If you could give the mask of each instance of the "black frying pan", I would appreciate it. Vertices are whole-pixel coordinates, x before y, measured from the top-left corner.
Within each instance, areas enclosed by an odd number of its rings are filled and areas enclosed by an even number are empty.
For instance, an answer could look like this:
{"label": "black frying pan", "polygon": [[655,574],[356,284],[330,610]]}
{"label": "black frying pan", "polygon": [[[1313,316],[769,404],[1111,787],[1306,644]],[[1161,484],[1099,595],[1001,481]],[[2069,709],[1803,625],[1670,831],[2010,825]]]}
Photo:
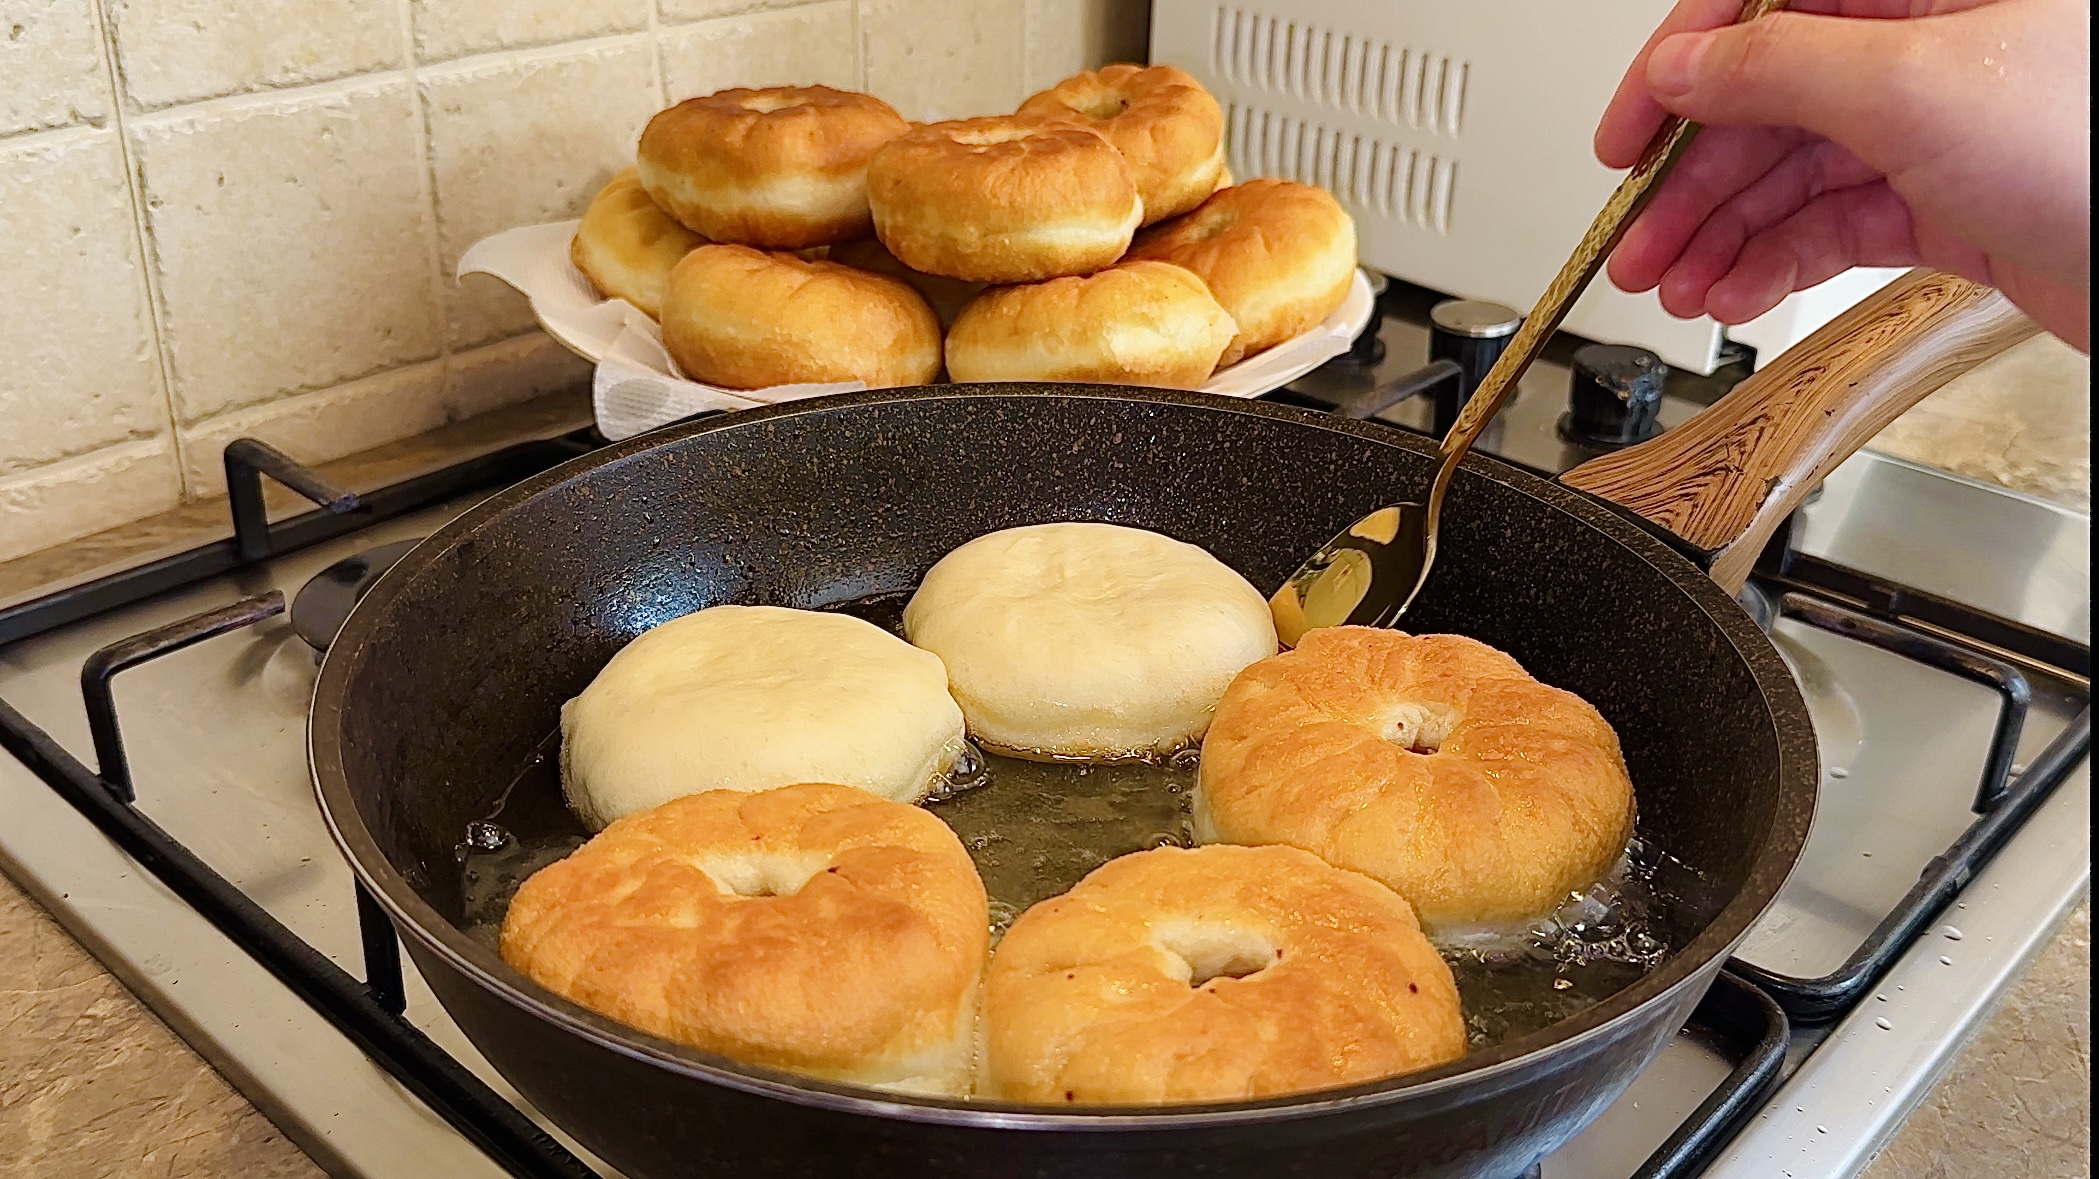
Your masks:
{"label": "black frying pan", "polygon": [[1662,914],[1670,957],[1638,981],[1570,1019],[1432,1071],[1346,1090],[1255,1103],[1085,1112],[889,1096],[741,1065],[632,1031],[536,987],[460,927],[464,902],[456,849],[469,822],[486,815],[577,693],[620,646],[654,623],[724,601],[818,607],[909,588],[951,548],[992,529],[1052,520],[1106,520],[1158,530],[1204,546],[1267,591],[1348,520],[1424,482],[1437,457],[1434,444],[1381,426],[1199,395],[1097,386],[950,386],[810,400],[674,428],[590,454],[493,497],[418,546],[361,602],[327,655],[312,708],[311,753],[321,802],[346,856],[389,912],[435,994],[476,1045],[525,1095],[592,1150],[636,1178],[691,1175],[1313,1175],[1504,1176],[1521,1172],[1603,1110],[1674,1034],[1794,865],[1808,830],[1819,772],[1813,733],[1799,692],[1770,643],[1711,572],[1731,580],[1793,502],[1884,419],[2019,333],[2001,300],[1957,280],[1919,275],[1830,327],[1682,430],[1569,475],[1699,539],[1706,564],[1602,500],[1485,458],[1470,459],[1450,495],[1436,580],[1406,621],[1411,630],[1463,632],[1511,652],[1539,677],[1590,699],[1618,729],[1638,793],[1640,835],[1687,864],[1706,884]]}

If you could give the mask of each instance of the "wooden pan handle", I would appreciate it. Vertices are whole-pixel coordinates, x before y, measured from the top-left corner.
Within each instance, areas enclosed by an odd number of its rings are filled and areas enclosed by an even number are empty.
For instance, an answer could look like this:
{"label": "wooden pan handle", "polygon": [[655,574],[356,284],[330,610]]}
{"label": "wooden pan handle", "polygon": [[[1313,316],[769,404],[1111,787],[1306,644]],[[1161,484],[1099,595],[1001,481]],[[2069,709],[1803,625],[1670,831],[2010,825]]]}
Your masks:
{"label": "wooden pan handle", "polygon": [[1730,592],[1739,590],[1771,534],[1827,474],[1902,413],[1954,378],[2040,331],[1998,292],[1944,273],[1915,269],[1846,312],[1768,364],[1689,422],[1649,442],[1580,464],[1562,476],[1562,482],[1616,503],[1682,538],[1707,555],[1712,577]]}

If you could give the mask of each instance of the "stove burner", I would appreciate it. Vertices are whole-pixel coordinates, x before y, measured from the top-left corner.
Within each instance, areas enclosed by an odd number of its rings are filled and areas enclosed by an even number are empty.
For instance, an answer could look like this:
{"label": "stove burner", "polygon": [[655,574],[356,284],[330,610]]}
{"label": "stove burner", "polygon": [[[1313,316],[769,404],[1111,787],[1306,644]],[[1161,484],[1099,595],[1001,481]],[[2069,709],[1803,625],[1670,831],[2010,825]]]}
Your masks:
{"label": "stove burner", "polygon": [[1856,759],[1864,744],[1863,725],[1856,702],[1829,664],[1799,641],[1774,629],[1782,611],[1774,593],[1754,582],[1746,584],[1735,599],[1773,640],[1773,644],[1802,690],[1817,737],[1822,762],[1837,778]]}
{"label": "stove burner", "polygon": [[290,610],[290,619],[295,632],[318,654],[325,652],[346,621],[352,609],[379,578],[420,542],[420,537],[381,546],[342,560],[328,567],[308,581],[297,593]]}

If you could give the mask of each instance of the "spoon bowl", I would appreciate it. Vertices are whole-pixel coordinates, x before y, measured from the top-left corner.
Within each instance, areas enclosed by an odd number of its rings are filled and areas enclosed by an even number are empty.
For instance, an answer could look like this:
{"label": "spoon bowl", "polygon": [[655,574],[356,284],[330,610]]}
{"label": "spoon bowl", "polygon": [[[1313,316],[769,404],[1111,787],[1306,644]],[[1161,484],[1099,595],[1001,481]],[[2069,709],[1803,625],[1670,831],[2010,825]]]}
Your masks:
{"label": "spoon bowl", "polygon": [[1427,505],[1410,502],[1381,507],[1356,521],[1311,556],[1268,600],[1281,642],[1294,647],[1308,630],[1337,625],[1391,626],[1406,611],[1425,582],[1435,549]]}

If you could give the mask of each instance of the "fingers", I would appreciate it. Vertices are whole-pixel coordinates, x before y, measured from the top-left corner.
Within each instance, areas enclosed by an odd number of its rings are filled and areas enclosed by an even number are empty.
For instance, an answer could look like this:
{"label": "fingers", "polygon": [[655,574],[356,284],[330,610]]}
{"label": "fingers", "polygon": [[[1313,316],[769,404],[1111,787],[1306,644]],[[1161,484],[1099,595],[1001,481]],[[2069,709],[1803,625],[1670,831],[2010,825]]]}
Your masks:
{"label": "fingers", "polygon": [[1780,226],[1825,193],[1866,185],[1881,178],[1849,153],[1826,140],[1812,139],[1801,143],[1761,177],[1713,211],[1669,268],[1659,284],[1661,304],[1674,315],[1693,316],[1703,311],[1710,290],[1738,266],[1746,245],[1771,228]]}
{"label": "fingers", "polygon": [[1636,161],[1668,113],[1650,94],[1646,80],[1648,59],[1657,44],[1675,34],[1718,27],[1733,22],[1740,13],[1741,0],[1680,0],[1644,45],[1620,81],[1595,133],[1594,148],[1597,158],[1609,168],[1628,168]]}
{"label": "fingers", "polygon": [[1751,237],[1743,246],[1730,270],[1706,291],[1702,310],[1723,324],[1740,324],[1770,311],[1790,293],[1819,284],[1854,266],[1904,266],[1920,264],[1908,207],[1884,180],[1821,194],[1780,223]]}
{"label": "fingers", "polygon": [[1628,292],[1639,293],[1655,287],[1714,211],[1787,157],[1804,138],[1800,133],[1766,128],[1708,128],[1691,145],[1612,255],[1609,271],[1612,282]]}
{"label": "fingers", "polygon": [[[1742,0],[1680,0],[1646,42],[1619,82],[1594,135],[1594,148],[1598,159],[1610,168],[1626,168],[1635,163],[1668,112],[1657,99],[1649,83],[1649,62],[1659,44],[1677,35],[1733,26],[1743,7]],[[1956,12],[1989,4],[1995,0],[1795,0],[1787,6],[1790,13],[1828,16],[1856,22],[1892,21]]]}
{"label": "fingers", "polygon": [[1885,170],[1913,148],[1902,139],[1921,123],[1918,112],[1935,106],[1928,58],[1931,42],[1921,21],[1871,20],[1784,12],[1741,26],[1669,35],[1648,53],[1645,82],[1653,99],[1673,112],[1696,122],[1727,126],[1779,126],[1801,128],[1837,141]]}

